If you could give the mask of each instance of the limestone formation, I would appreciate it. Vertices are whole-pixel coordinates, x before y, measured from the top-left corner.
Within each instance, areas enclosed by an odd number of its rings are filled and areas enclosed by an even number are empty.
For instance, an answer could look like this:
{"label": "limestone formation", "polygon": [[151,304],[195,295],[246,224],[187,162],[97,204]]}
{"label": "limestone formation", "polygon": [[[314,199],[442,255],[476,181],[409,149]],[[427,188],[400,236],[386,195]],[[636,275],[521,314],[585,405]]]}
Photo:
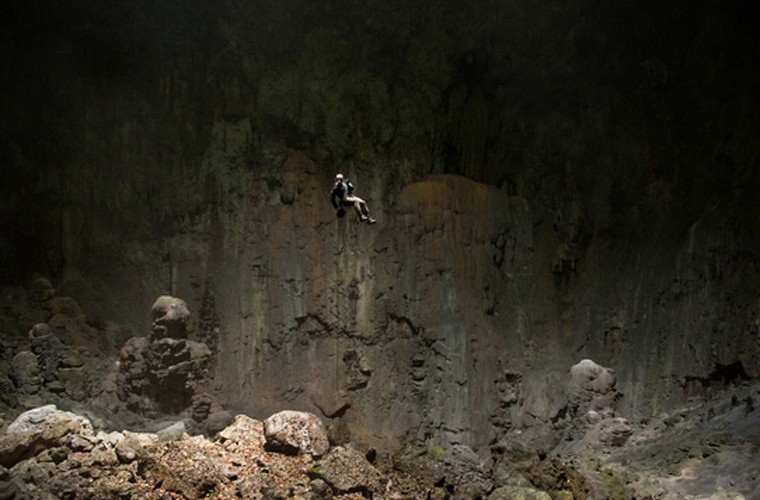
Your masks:
{"label": "limestone formation", "polygon": [[585,359],[571,367],[568,391],[568,416],[570,420],[564,434],[564,441],[554,450],[559,453],[565,453],[571,450],[578,453],[581,446],[590,449],[623,445],[633,431],[626,419],[618,416],[616,412],[616,405],[621,395],[615,387],[616,379],[613,371],[600,365],[589,359]]}
{"label": "limestone formation", "polygon": [[329,449],[329,442],[326,429],[318,417],[310,413],[285,410],[271,416],[264,421],[264,429],[268,447],[287,453],[309,454],[316,457],[324,455]]}
{"label": "limestone formation", "polygon": [[11,389],[19,395],[22,401],[33,401],[48,398],[52,394],[72,401],[83,401],[90,396],[89,373],[84,361],[83,353],[86,349],[73,346],[60,340],[57,333],[47,323],[37,323],[27,334],[28,343],[23,345],[10,361],[11,369],[9,373],[15,387]]}
{"label": "limestone formation", "polygon": [[[757,5],[752,1],[466,2],[311,1],[161,2],[160,16],[145,15],[144,2],[77,2],[75,17],[65,2],[14,2],[3,14],[0,162],[0,378],[2,422],[49,401],[105,415],[95,426],[138,427],[182,420],[189,430],[220,430],[233,409],[262,418],[289,407],[317,415],[340,441],[389,454],[416,438],[433,451],[466,445],[484,459],[495,447],[520,439],[539,459],[594,452],[605,458],[625,448],[647,421],[736,395],[736,402],[700,414],[719,444],[732,424],[755,419],[759,396],[748,388],[760,377],[760,230],[760,140],[760,85]],[[373,227],[335,217],[326,195],[336,170],[354,179],[381,222]],[[679,473],[721,457],[711,445],[653,449]],[[702,474],[676,494],[686,498],[747,481],[729,472],[722,484],[704,484]],[[44,485],[61,455],[57,450],[22,474]],[[586,357],[616,370],[614,374],[580,366],[568,388],[568,367]],[[24,337],[38,323],[53,329],[48,344]],[[566,469],[551,467],[536,473],[551,488]],[[275,497],[301,495],[270,480],[265,486]],[[110,320],[141,339],[111,338]],[[161,467],[150,480],[182,485]],[[149,316],[146,311],[157,290],[166,290]],[[250,482],[238,489],[261,494],[260,485]]]}
{"label": "limestone formation", "polygon": [[568,400],[571,416],[580,416],[591,410],[605,412],[611,412],[615,410],[615,405],[621,394],[615,389],[616,379],[614,372],[607,368],[601,366],[589,359],[584,359],[570,368],[570,380],[568,390]]}
{"label": "limestone formation", "polygon": [[187,337],[187,321],[190,316],[190,313],[184,300],[175,297],[167,296],[160,296],[153,305],[151,311],[153,321],[152,328],[152,337],[157,340],[167,337],[175,339],[183,339]]}
{"label": "limestone formation", "polygon": [[148,336],[132,338],[121,348],[117,383],[120,399],[125,402],[130,410],[143,416],[154,417],[160,414],[177,414],[194,407],[194,418],[203,421],[209,414],[211,403],[208,397],[204,398],[202,387],[211,353],[205,344],[187,339],[187,320],[190,314],[183,300],[163,295],[157,299],[152,309],[153,321],[152,333]]}

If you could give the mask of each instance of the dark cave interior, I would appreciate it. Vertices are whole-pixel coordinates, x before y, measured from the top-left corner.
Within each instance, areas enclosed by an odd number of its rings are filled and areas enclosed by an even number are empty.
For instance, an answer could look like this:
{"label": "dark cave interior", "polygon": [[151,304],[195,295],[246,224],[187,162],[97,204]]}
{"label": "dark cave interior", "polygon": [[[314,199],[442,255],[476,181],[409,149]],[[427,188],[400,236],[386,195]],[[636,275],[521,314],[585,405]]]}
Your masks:
{"label": "dark cave interior", "polygon": [[[483,449],[518,431],[565,425],[575,404],[567,373],[586,358],[614,372],[617,411],[641,422],[695,400],[755,382],[760,374],[760,115],[760,8],[752,1],[613,2],[556,0],[411,1],[201,0],[120,2],[32,0],[8,5],[0,21],[2,73],[0,151],[0,317],[2,410],[8,417],[50,400],[65,408],[89,409],[111,427],[150,426],[146,421],[181,415],[203,432],[217,431],[237,411],[262,418],[284,408],[313,412],[372,451],[396,449],[416,438]],[[336,220],[328,197],[336,171],[348,174],[379,224],[365,227],[352,214]],[[166,321],[173,332],[160,339],[155,321]]]}

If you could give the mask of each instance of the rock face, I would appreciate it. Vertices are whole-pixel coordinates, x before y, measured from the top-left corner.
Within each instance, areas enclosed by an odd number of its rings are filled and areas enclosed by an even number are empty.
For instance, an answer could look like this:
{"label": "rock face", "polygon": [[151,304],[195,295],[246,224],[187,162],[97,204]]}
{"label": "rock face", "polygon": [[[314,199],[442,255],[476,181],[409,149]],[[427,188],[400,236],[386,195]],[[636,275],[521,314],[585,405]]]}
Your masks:
{"label": "rock face", "polygon": [[[9,76],[0,98],[4,112],[0,188],[1,334],[23,333],[45,321],[72,346],[95,343],[106,319],[146,332],[152,328],[144,312],[157,291],[185,299],[193,318],[170,299],[157,310],[155,334],[125,346],[122,361],[122,396],[137,413],[176,412],[191,405],[200,417],[213,406],[190,390],[203,366],[231,404],[261,419],[285,407],[341,421],[358,443],[388,450],[414,438],[483,449],[512,431],[561,421],[567,368],[587,357],[616,369],[620,414],[643,418],[758,375],[757,301],[760,296],[758,211],[760,128],[754,109],[759,90],[756,13],[752,2],[608,3],[561,1],[533,6],[520,2],[488,2],[462,8],[462,1],[354,4],[299,0],[206,6],[165,5],[158,24],[131,2],[106,10],[91,1],[79,8],[76,23],[63,3],[21,4],[7,12],[1,58]],[[62,365],[47,384],[45,357],[31,350],[12,365],[30,405],[44,387],[81,399],[89,371]],[[379,221],[371,227],[336,217],[326,197],[336,170],[349,175]],[[50,277],[69,300],[38,279],[27,296],[15,293],[36,271]],[[18,315],[21,303],[35,305],[34,314]],[[209,355],[191,342],[201,340],[214,351]]]}

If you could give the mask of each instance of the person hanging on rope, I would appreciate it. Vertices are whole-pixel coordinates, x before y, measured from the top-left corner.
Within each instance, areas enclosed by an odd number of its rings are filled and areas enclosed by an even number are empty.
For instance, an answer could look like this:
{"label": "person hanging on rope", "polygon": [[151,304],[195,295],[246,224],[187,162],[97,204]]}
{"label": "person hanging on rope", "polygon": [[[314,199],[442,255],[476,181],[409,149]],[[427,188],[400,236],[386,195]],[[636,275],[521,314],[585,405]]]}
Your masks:
{"label": "person hanging on rope", "polygon": [[353,191],[354,187],[351,182],[340,173],[335,176],[335,182],[331,194],[331,200],[332,204],[337,211],[338,217],[342,217],[345,213],[344,207],[354,207],[361,221],[369,224],[373,224],[377,221],[369,216],[369,210],[365,201],[357,196],[353,195]]}

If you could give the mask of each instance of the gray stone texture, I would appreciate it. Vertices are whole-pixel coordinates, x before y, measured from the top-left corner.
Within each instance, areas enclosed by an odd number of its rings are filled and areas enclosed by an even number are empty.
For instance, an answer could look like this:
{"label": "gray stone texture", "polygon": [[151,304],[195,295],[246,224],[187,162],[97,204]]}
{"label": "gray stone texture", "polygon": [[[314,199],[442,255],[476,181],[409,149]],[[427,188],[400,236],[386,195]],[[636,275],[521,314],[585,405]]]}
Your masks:
{"label": "gray stone texture", "polygon": [[[95,1],[82,4],[73,23],[65,4],[23,5],[7,12],[2,111],[0,194],[0,283],[21,283],[39,272],[57,283],[36,279],[27,298],[10,290],[1,297],[3,334],[23,335],[34,323],[47,322],[72,344],[115,349],[94,325],[110,319],[141,335],[154,329],[147,312],[158,293],[183,298],[192,312],[181,339],[170,335],[151,347],[135,339],[123,351],[125,399],[139,412],[155,412],[155,395],[140,384],[172,390],[167,372],[152,363],[166,354],[190,381],[193,341],[207,342],[209,378],[235,407],[261,419],[285,407],[343,420],[361,445],[389,451],[414,438],[482,450],[511,431],[552,424],[567,406],[567,368],[587,357],[616,370],[619,412],[632,418],[651,416],[760,373],[758,330],[759,207],[758,44],[751,2],[646,2],[460,2],[315,2],[162,3],[157,16],[131,1],[104,10]],[[326,197],[338,169],[351,178],[379,221],[372,227],[336,217]],[[16,373],[30,392],[47,368],[26,354]],[[82,375],[71,365],[64,377],[75,388],[52,387],[79,398]],[[183,390],[165,409],[174,411],[194,403]],[[35,307],[33,314],[17,314],[21,300]]]}
{"label": "gray stone texture", "polygon": [[319,417],[310,413],[287,410],[283,410],[267,418],[264,422],[264,434],[268,445],[272,450],[293,454],[308,454],[314,457],[319,457],[328,452],[330,446],[326,429]]}
{"label": "gray stone texture", "polygon": [[203,385],[207,375],[206,369],[212,354],[206,344],[188,339],[187,320],[190,315],[184,300],[169,296],[160,296],[152,307],[153,324],[151,334],[144,337],[135,337],[128,340],[120,350],[116,384],[119,397],[132,412],[152,419],[163,414],[178,414],[192,407],[193,419],[203,421],[209,416],[213,400],[204,392]]}

